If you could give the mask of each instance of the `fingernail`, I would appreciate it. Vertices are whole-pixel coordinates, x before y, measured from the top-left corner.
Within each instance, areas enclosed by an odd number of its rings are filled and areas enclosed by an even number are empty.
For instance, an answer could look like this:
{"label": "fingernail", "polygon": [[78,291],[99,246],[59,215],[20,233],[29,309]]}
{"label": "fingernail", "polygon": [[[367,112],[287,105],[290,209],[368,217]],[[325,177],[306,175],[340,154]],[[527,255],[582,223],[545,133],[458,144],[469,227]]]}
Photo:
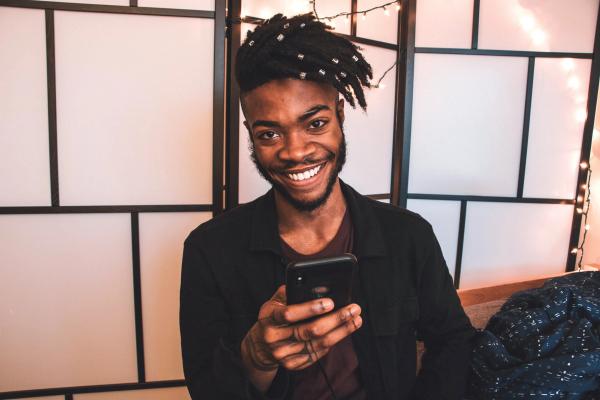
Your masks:
{"label": "fingernail", "polygon": [[333,308],[333,303],[332,301],[328,299],[324,299],[319,302],[319,305],[316,306],[317,310],[315,311],[325,311],[330,309]]}
{"label": "fingernail", "polygon": [[351,307],[349,311],[351,316],[354,316],[358,314],[358,308],[356,307]]}

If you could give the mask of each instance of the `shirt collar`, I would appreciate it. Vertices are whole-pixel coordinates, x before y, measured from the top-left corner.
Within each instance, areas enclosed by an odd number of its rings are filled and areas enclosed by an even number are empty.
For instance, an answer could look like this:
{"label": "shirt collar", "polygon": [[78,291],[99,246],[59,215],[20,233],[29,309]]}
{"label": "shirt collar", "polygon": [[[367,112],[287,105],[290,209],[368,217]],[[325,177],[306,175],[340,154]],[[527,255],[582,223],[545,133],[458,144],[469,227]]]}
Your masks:
{"label": "shirt collar", "polygon": [[[377,257],[386,255],[386,248],[381,227],[372,207],[371,200],[361,195],[340,179],[341,188],[350,211],[355,236],[354,247],[354,252],[357,257]],[[281,256],[281,250],[275,202],[273,189],[270,189],[266,194],[257,199],[252,220],[250,250],[255,251],[270,251]]]}

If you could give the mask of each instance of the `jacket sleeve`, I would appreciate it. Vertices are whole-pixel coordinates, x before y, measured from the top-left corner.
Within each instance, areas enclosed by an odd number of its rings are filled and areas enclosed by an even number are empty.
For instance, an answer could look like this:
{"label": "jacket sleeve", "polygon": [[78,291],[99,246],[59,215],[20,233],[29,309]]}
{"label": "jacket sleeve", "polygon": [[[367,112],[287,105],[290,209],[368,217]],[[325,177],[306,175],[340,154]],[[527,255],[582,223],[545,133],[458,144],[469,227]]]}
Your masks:
{"label": "jacket sleeve", "polygon": [[231,339],[229,332],[229,316],[225,301],[218,288],[216,281],[200,243],[187,238],[184,245],[181,276],[180,299],[180,322],[181,344],[184,373],[187,387],[193,400],[232,399],[256,399],[279,398],[287,391],[288,374],[278,374],[269,392],[269,397],[261,395],[249,381],[241,362],[240,353],[240,340]]}
{"label": "jacket sleeve", "polygon": [[472,326],[461,305],[439,245],[430,224],[428,224],[428,237],[426,241],[428,245],[425,252],[421,273],[419,301],[420,313],[417,329],[417,334],[424,342],[426,351],[422,359],[422,366],[413,390],[413,399],[457,400],[462,399],[466,389],[472,345],[472,339],[476,331]]}

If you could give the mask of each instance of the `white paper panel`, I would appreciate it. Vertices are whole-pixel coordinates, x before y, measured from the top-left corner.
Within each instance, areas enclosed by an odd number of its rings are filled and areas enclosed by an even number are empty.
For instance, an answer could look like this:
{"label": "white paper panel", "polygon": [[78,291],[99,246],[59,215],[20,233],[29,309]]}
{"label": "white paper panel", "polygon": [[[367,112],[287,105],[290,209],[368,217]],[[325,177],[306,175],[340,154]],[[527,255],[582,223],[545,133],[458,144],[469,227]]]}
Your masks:
{"label": "white paper panel", "polygon": [[45,206],[50,205],[48,130],[45,31],[45,22],[44,11],[40,10],[0,7],[0,153],[0,206]]}
{"label": "white paper panel", "polygon": [[483,287],[533,279],[561,273],[565,271],[568,252],[573,209],[573,205],[497,203],[469,202],[467,208],[460,285],[461,289]]}
{"label": "white paper panel", "polygon": [[459,48],[471,48],[473,13],[473,0],[419,0],[416,9],[416,24],[415,41],[417,47],[436,47]]}
{"label": "white paper panel", "polygon": [[[600,198],[594,194],[591,203],[590,211],[588,217],[588,223],[591,227],[588,232],[584,249],[584,255],[583,262],[596,264],[600,267]],[[590,160],[590,166],[593,171],[600,171],[600,132],[597,131],[600,127],[597,121],[600,121],[600,105],[598,103],[596,113],[596,125],[593,136],[592,145],[592,152]],[[600,174],[594,173],[591,178],[590,185],[593,189],[600,188]],[[580,235],[580,244],[582,239],[582,235]]]}
{"label": "white paper panel", "polygon": [[179,293],[183,243],[188,234],[197,226],[211,218],[211,213],[189,212],[180,213],[141,213],[139,222],[140,230],[141,291],[142,295],[146,378],[149,381],[183,379],[179,325]]}
{"label": "white paper panel", "polygon": [[592,53],[598,8],[598,0],[570,0],[566,2],[559,0],[481,0],[478,44],[481,49],[490,49],[519,50]]}
{"label": "white paper panel", "polygon": [[[397,43],[398,31],[398,21],[399,13],[394,4],[383,9],[377,9],[370,12],[365,15],[361,14],[357,16],[357,36],[390,43]],[[384,4],[389,1],[371,0],[357,0],[357,11],[366,10]]]}
{"label": "white paper panel", "polygon": [[415,69],[409,183],[409,193],[424,193],[503,196],[516,196],[522,134],[524,105],[526,89],[527,59],[508,57],[417,54],[415,58]]}
{"label": "white paper panel", "polygon": [[454,279],[460,217],[460,202],[454,201],[424,200],[418,199],[408,199],[407,204],[407,209],[418,213],[432,225],[434,232],[442,250],[443,255],[451,275]]}
{"label": "white paper panel", "polygon": [[[365,89],[365,95],[368,107],[366,114],[358,105],[354,110],[347,102],[345,106],[346,118],[344,126],[348,147],[348,155],[347,162],[340,176],[362,194],[378,194],[390,192],[393,135],[394,125],[394,93],[396,70],[395,66],[386,76],[382,82],[385,87],[377,89]],[[396,52],[371,46],[361,45],[366,60],[372,65],[374,80],[378,79],[396,61]]]}
{"label": "white paper panel", "polygon": [[55,16],[56,30],[57,88],[60,199],[63,205],[144,204],[188,204],[212,202],[212,171],[213,21],[206,19],[88,13],[57,12]]}
{"label": "white paper panel", "polygon": [[185,9],[204,10],[215,10],[215,0],[138,0],[138,7],[150,7],[173,8]]}
{"label": "white paper panel", "polygon": [[591,65],[591,60],[571,59],[552,59],[536,58],[535,66],[527,160],[525,174],[524,197],[574,198],[579,167],[582,137],[586,117],[587,95]]}
{"label": "white paper panel", "polygon": [[173,388],[150,389],[144,390],[118,391],[101,393],[79,394],[74,394],[74,400],[191,400],[186,387],[177,387]]}
{"label": "white paper panel", "polygon": [[130,382],[137,380],[135,333],[133,299],[130,219],[128,214],[56,214],[52,215],[0,215],[0,304],[2,304],[0,352],[2,359],[0,366],[0,392],[31,389]]}
{"label": "white paper panel", "polygon": [[[242,2],[242,6],[241,15],[257,17],[265,19],[269,18],[278,13],[281,13],[287,17],[312,12],[313,8],[309,1],[301,0],[248,0]],[[330,17],[342,12],[351,12],[351,0],[329,0],[327,1],[321,1],[317,2],[317,12],[320,18]],[[344,18],[337,18],[330,21],[322,21],[335,28],[335,32],[350,34],[350,23]],[[253,29],[252,25],[248,28],[242,27],[242,40],[244,40],[248,29]]]}
{"label": "white paper panel", "polygon": [[129,6],[129,0],[46,0],[48,1],[57,2],[78,3],[91,4],[110,5],[114,5]]}
{"label": "white paper panel", "polygon": [[260,176],[254,164],[251,159],[249,147],[251,142],[248,132],[243,123],[245,119],[240,105],[239,148],[239,163],[238,180],[239,178],[238,195],[239,203],[246,203],[258,197],[266,192],[271,186],[267,181]]}

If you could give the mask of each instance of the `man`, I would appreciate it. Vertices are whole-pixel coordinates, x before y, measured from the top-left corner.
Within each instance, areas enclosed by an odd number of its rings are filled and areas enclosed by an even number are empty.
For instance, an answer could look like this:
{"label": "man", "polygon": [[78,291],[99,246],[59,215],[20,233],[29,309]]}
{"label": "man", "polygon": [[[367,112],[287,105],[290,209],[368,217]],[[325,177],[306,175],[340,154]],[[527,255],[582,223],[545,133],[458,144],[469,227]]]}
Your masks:
{"label": "man", "polygon": [[[238,53],[236,69],[246,127],[252,141],[252,157],[260,173],[274,188],[258,199],[219,216],[195,229],[185,241],[182,273],[180,317],[184,368],[187,386],[193,399],[285,398],[290,399],[459,399],[463,395],[471,348],[469,341],[474,331],[460,305],[438,243],[429,224],[417,214],[363,197],[337,178],[347,156],[343,128],[344,100],[367,109],[362,87],[370,85],[371,67],[351,42],[328,31],[310,13],[288,19],[278,14],[250,33]],[[334,312],[330,298],[295,305],[286,305],[284,280],[286,262],[346,253],[355,253],[360,265],[353,289],[353,303]],[[415,343],[417,335],[423,339],[427,349],[417,377]]]}

